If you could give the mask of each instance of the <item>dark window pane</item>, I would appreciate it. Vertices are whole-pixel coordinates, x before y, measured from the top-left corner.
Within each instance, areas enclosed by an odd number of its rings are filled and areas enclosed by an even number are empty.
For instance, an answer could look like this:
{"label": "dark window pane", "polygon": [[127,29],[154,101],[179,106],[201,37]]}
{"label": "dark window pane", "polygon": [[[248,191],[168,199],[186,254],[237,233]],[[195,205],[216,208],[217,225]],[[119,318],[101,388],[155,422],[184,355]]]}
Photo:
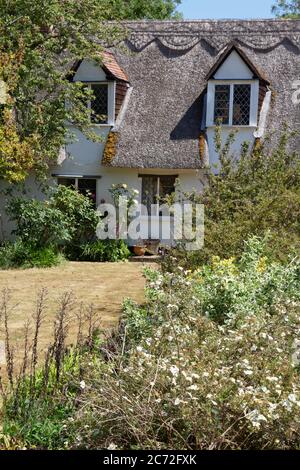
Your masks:
{"label": "dark window pane", "polygon": [[157,191],[158,189],[157,184],[157,180],[158,180],[157,176],[143,176],[142,181],[142,204],[146,206],[147,207],[148,215],[152,214],[151,213],[151,206],[152,204],[156,204],[157,200]]}
{"label": "dark window pane", "polygon": [[89,197],[92,201],[95,206],[96,204],[96,189],[97,183],[96,179],[91,179],[79,178],[78,181],[78,191],[82,194]]}
{"label": "dark window pane", "polygon": [[175,192],[175,188],[176,176],[160,176],[160,190],[159,194],[160,198],[163,198]]}
{"label": "dark window pane", "polygon": [[219,122],[226,125],[229,124],[229,117],[230,95],[230,85],[215,85],[215,101],[214,120],[216,124]]}
{"label": "dark window pane", "polygon": [[251,85],[247,84],[240,84],[234,86],[234,92],[233,115],[233,125],[249,125],[250,121],[250,113],[251,91]]}
{"label": "dark window pane", "polygon": [[75,179],[71,178],[67,178],[62,177],[58,178],[58,184],[61,185],[69,187],[71,187],[75,188]]}
{"label": "dark window pane", "polygon": [[[164,176],[143,176],[142,181],[142,204],[146,206],[149,216],[151,213],[151,205],[159,203],[164,203],[163,199],[168,195],[172,194],[175,190],[176,176],[171,176],[168,175]],[[159,195],[158,192],[158,177],[159,179]]]}
{"label": "dark window pane", "polygon": [[104,124],[108,122],[108,86],[105,84],[92,84],[91,87],[95,98],[91,100],[91,122],[99,124]]}

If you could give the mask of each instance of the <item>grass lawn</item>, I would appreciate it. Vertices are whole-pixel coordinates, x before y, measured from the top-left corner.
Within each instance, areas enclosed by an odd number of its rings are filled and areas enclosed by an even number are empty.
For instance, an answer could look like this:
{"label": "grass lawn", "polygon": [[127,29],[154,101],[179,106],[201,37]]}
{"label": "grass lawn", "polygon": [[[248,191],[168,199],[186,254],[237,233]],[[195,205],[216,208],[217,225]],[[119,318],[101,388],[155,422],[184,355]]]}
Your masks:
{"label": "grass lawn", "polygon": [[[87,263],[67,262],[58,267],[46,269],[14,270],[0,271],[0,291],[7,286],[11,291],[11,303],[14,307],[9,316],[9,325],[12,339],[18,349],[21,349],[24,335],[24,324],[27,318],[32,318],[38,291],[44,287],[48,290],[47,311],[41,328],[40,341],[40,347],[41,351],[45,350],[52,338],[53,322],[59,299],[63,293],[72,291],[77,303],[83,302],[86,306],[93,304],[103,328],[111,328],[117,324],[121,311],[123,298],[130,297],[138,302],[142,302],[144,298],[144,279],[142,274],[143,265],[139,263]],[[77,330],[77,326],[75,318],[70,324],[69,333],[69,341],[75,340]],[[0,340],[3,340],[3,331],[1,327],[0,334]]]}

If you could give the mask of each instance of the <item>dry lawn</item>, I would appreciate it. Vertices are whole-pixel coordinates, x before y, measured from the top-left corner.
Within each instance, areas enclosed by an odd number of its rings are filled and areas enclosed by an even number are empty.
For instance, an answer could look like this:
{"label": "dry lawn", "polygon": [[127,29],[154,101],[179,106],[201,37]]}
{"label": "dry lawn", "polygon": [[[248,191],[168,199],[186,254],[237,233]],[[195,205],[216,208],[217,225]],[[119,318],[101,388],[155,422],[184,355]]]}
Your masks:
{"label": "dry lawn", "polygon": [[[9,326],[13,342],[21,349],[24,336],[24,324],[26,320],[32,318],[38,292],[43,288],[47,288],[47,305],[46,314],[42,325],[40,337],[40,351],[46,350],[52,335],[54,317],[61,296],[66,292],[72,291],[77,305],[82,302],[87,306],[93,304],[98,317],[103,328],[110,328],[116,325],[120,316],[122,303],[125,297],[130,297],[138,302],[144,302],[144,286],[145,282],[142,274],[143,265],[139,263],[84,263],[68,262],[58,267],[46,269],[14,270],[0,271],[0,292],[5,288],[9,288],[11,292],[11,303],[14,307],[9,315]],[[69,341],[73,341],[76,337],[77,329],[76,319],[70,323],[69,336]],[[3,331],[0,331],[0,340],[3,339]]]}

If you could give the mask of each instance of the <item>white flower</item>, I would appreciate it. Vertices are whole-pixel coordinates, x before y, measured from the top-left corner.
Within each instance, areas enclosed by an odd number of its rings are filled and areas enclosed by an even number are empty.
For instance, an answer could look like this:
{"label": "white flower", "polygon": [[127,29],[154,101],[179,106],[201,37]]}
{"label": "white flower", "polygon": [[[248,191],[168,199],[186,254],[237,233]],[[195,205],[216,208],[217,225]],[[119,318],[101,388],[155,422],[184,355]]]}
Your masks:
{"label": "white flower", "polygon": [[190,385],[192,386],[188,387],[188,390],[195,390],[195,391],[199,389],[197,385]]}
{"label": "white flower", "polygon": [[278,382],[278,378],[276,377],[266,377],[266,379],[270,382]]}
{"label": "white flower", "polygon": [[171,374],[175,377],[177,377],[179,373],[179,370],[177,366],[171,366],[170,370]]}
{"label": "white flower", "polygon": [[244,374],[248,376],[249,376],[253,375],[253,371],[250,369],[246,369],[248,370],[244,370]]}
{"label": "white flower", "polygon": [[86,385],[84,380],[83,379],[80,383],[80,387],[83,391],[86,387]]}
{"label": "white flower", "polygon": [[203,375],[203,377],[208,377],[211,375],[209,373],[205,372],[201,375]]}
{"label": "white flower", "polygon": [[109,450],[116,450],[117,449],[117,445],[113,443],[112,443],[106,448]]}
{"label": "white flower", "polygon": [[142,352],[143,350],[144,349],[140,346],[137,346],[136,350],[139,352]]}
{"label": "white flower", "polygon": [[290,411],[288,412],[292,411],[292,405],[290,401],[288,400],[284,400],[282,403],[283,407],[287,409],[287,411]]}
{"label": "white flower", "polygon": [[277,404],[269,403],[269,409],[271,413],[276,410],[278,406]]}
{"label": "white flower", "polygon": [[139,193],[139,191],[135,189],[133,190],[133,194],[138,195]]}
{"label": "white flower", "polygon": [[177,397],[174,403],[175,406],[178,406],[181,402],[182,401],[178,398]]}
{"label": "white flower", "polygon": [[300,407],[300,401],[298,401],[296,396],[295,394],[291,394],[288,396],[288,400],[292,403],[295,404]]}
{"label": "white flower", "polygon": [[169,304],[167,307],[168,309],[173,310],[173,309],[178,310],[179,309],[177,305]]}
{"label": "white flower", "polygon": [[251,422],[253,426],[254,427],[258,429],[259,429],[262,422],[267,422],[267,418],[257,410],[254,410],[248,414],[247,417]]}

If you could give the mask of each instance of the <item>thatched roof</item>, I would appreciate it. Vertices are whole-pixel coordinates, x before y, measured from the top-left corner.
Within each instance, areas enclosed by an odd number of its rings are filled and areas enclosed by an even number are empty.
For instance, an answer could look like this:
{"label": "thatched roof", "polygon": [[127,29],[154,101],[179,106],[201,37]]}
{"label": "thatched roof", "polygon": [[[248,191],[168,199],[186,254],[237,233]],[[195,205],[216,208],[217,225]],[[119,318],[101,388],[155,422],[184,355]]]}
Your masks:
{"label": "thatched roof", "polygon": [[293,82],[300,79],[300,20],[262,20],[240,21],[229,20],[217,21],[205,20],[200,21],[128,22],[124,23],[130,32],[126,43],[127,51],[120,49],[114,51],[118,64],[125,72],[132,87],[130,98],[125,101],[126,109],[121,114],[121,120],[115,130],[118,134],[116,153],[110,164],[117,167],[194,169],[202,166],[199,156],[199,138],[201,131],[202,105],[202,95],[207,85],[207,75],[233,41],[253,65],[269,81],[273,94],[272,107],[268,120],[268,130],[278,130],[286,120],[295,128],[300,129],[300,105],[292,104]]}

